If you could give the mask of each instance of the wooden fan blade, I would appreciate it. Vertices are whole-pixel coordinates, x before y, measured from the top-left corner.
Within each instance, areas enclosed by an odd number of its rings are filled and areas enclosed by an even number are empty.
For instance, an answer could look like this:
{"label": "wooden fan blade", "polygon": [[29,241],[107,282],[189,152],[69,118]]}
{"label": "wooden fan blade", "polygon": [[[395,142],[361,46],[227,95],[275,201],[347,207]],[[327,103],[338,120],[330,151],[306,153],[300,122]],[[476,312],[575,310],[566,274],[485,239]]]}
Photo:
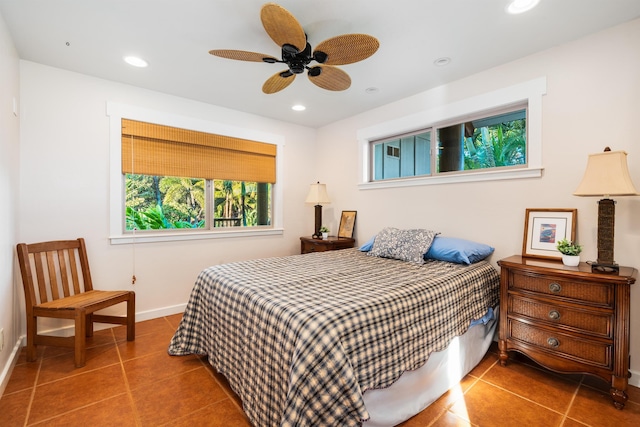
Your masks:
{"label": "wooden fan blade", "polygon": [[327,55],[327,59],[323,64],[330,65],[342,65],[357,62],[366,59],[375,53],[379,47],[379,41],[374,37],[364,34],[345,34],[328,39],[317,45],[314,52],[322,52]]}
{"label": "wooden fan blade", "polygon": [[259,53],[246,51],[236,50],[231,50],[222,49],[218,50],[213,50],[209,51],[210,54],[224,58],[238,60],[257,62],[268,62],[263,60],[266,58],[274,61],[280,61],[272,56]]}
{"label": "wooden fan blade", "polygon": [[282,47],[284,44],[290,44],[300,51],[304,50],[307,42],[305,33],[301,25],[293,15],[283,7],[273,3],[266,3],[261,10],[261,20],[265,30],[275,43]]}
{"label": "wooden fan blade", "polygon": [[278,72],[265,81],[263,85],[262,90],[265,94],[272,94],[280,91],[284,89],[290,85],[294,80],[296,75],[291,73],[288,77],[284,77],[280,74],[286,73],[287,70],[283,72]]}
{"label": "wooden fan blade", "polygon": [[348,74],[339,68],[331,66],[317,66],[313,69],[321,68],[320,74],[314,76],[312,71],[308,73],[309,80],[316,85],[324,89],[334,91],[340,91],[348,89],[351,84],[351,80]]}

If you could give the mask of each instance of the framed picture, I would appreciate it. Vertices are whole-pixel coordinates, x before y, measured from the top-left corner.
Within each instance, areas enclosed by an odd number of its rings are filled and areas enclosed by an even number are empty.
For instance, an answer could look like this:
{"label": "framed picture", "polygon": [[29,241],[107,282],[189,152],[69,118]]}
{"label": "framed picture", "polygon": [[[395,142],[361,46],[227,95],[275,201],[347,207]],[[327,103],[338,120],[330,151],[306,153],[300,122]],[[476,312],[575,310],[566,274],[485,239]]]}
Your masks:
{"label": "framed picture", "polygon": [[575,237],[577,217],[577,209],[526,209],[524,230],[523,247],[522,255],[527,257],[553,259],[561,259],[561,253],[556,249],[556,245],[559,240],[566,239],[570,241],[575,241]]}
{"label": "framed picture", "polygon": [[357,211],[342,211],[338,234],[338,238],[343,237],[352,238],[355,225]]}

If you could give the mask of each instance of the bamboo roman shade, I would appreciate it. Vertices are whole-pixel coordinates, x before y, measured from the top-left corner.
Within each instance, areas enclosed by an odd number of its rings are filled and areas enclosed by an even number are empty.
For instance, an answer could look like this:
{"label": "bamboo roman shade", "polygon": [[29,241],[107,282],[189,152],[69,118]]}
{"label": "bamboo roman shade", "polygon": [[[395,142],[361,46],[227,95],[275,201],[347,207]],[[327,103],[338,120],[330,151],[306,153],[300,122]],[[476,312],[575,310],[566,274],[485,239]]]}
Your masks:
{"label": "bamboo roman shade", "polygon": [[272,144],[148,123],[122,119],[122,172],[149,175],[184,177],[268,183],[276,183],[276,145]]}

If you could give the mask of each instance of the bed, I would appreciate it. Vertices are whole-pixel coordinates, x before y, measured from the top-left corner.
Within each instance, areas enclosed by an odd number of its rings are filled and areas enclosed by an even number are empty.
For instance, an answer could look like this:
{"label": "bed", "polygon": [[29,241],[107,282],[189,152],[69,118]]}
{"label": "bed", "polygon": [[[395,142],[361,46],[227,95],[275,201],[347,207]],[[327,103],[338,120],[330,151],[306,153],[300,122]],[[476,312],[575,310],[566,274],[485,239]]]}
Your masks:
{"label": "bed", "polygon": [[[394,425],[418,412],[443,393],[479,362],[489,346],[495,324],[490,317],[498,302],[499,277],[495,268],[485,260],[469,265],[431,259],[418,263],[371,255],[355,248],[335,251],[252,260],[213,266],[203,270],[197,278],[181,322],[169,346],[170,355],[198,354],[207,356],[210,364],[227,378],[232,389],[240,396],[247,417],[256,426],[370,426]],[[456,353],[455,374],[436,380],[435,393],[423,393],[404,405],[390,405],[395,408],[391,415],[383,405],[389,402],[383,393],[391,390],[397,396],[404,387],[414,396],[416,388],[424,390],[423,377],[432,375],[451,359],[448,350]],[[459,350],[461,346],[474,349],[468,358]],[[471,321],[485,318],[474,326],[470,328]]]}

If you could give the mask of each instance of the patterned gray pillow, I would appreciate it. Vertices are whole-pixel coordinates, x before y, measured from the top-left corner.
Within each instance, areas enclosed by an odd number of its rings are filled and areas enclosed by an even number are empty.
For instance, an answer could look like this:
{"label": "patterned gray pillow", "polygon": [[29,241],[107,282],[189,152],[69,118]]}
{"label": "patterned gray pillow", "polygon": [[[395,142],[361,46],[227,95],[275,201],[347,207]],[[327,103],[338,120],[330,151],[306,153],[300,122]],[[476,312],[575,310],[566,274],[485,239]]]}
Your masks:
{"label": "patterned gray pillow", "polygon": [[367,255],[401,260],[411,262],[418,264],[424,264],[424,255],[429,249],[435,237],[439,233],[431,230],[421,229],[412,229],[402,230],[395,228],[389,227],[382,230],[376,237],[372,248]]}

